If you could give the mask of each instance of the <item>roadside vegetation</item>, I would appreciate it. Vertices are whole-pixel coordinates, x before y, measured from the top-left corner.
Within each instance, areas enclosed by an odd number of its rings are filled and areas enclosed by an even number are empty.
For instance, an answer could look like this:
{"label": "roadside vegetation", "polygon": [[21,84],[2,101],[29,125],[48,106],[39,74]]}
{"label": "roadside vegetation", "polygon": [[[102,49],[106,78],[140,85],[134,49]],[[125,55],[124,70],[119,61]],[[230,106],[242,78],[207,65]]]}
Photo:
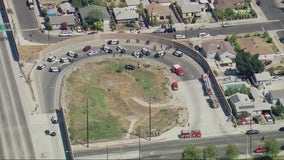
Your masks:
{"label": "roadside vegetation", "polygon": [[230,87],[225,90],[225,94],[226,96],[230,96],[234,94],[239,92],[240,93],[247,94],[247,96],[250,92],[250,88],[249,88],[244,85],[240,88],[234,88]]}
{"label": "roadside vegetation", "polygon": [[[167,78],[167,70],[161,68],[157,69],[154,64],[148,68],[141,67],[134,70],[125,70],[124,65],[131,64],[136,66],[140,62],[126,59],[116,60],[109,59],[85,64],[71,73],[66,79],[65,84],[65,99],[67,107],[67,122],[72,141],[74,144],[86,142],[87,126],[87,110],[89,117],[89,136],[90,142],[109,139],[119,139],[124,137],[128,131],[132,116],[139,120],[135,123],[132,135],[136,132],[139,125],[141,129],[141,135],[145,137],[148,135],[149,111],[149,106],[143,106],[132,99],[132,97],[137,97],[148,104],[148,96],[152,97],[152,103],[160,103],[167,102],[171,97],[169,90],[169,81]],[[176,124],[179,111],[177,107],[171,106],[164,106],[158,108],[152,107],[151,111],[152,119],[152,136],[158,135]]]}

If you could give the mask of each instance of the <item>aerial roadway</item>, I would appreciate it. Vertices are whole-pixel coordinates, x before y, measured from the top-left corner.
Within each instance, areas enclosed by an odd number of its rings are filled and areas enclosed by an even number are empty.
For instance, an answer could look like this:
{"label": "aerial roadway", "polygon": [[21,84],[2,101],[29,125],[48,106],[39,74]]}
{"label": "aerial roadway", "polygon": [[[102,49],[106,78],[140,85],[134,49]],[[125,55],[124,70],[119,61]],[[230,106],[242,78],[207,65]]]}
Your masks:
{"label": "aerial roadway", "polygon": [[[13,60],[11,52],[8,41],[1,39],[0,42],[0,90],[1,88],[0,97],[0,129],[0,159],[32,159],[36,158],[35,156],[34,147],[32,142],[30,133],[28,127],[25,113],[20,96],[16,80],[15,68],[18,67],[17,63]],[[7,37],[6,32],[2,30],[3,37]],[[3,24],[3,20],[1,15],[0,24]]]}

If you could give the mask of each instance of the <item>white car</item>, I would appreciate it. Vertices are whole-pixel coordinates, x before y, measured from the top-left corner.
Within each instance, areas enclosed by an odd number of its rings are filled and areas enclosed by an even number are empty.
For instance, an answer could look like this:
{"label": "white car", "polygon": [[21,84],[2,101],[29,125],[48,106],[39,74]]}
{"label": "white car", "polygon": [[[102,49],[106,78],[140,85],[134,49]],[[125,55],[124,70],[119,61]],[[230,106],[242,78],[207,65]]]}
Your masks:
{"label": "white car", "polygon": [[109,40],[107,43],[107,44],[112,45],[114,45],[119,44],[119,40],[115,39],[111,39],[113,40]]}
{"label": "white car", "polygon": [[49,72],[60,72],[61,71],[60,68],[56,67],[50,67]]}
{"label": "white car", "polygon": [[202,32],[204,33],[199,33],[198,37],[201,38],[205,37],[209,37],[211,35],[206,33]]}
{"label": "white car", "polygon": [[136,51],[132,53],[133,56],[137,58],[143,58],[143,53],[139,51]]}
{"label": "white car", "polygon": [[99,52],[96,50],[92,50],[88,52],[87,55],[89,56],[97,54]]}
{"label": "white car", "polygon": [[142,48],[141,51],[144,55],[149,56],[151,54],[150,50],[146,48]]}
{"label": "white car", "polygon": [[60,61],[58,62],[63,63],[70,63],[71,61],[71,59],[66,57],[60,58]]}
{"label": "white car", "polygon": [[45,64],[40,64],[37,66],[37,70],[41,70],[47,67],[46,66]]}
{"label": "white car", "polygon": [[68,51],[67,54],[67,56],[71,57],[78,58],[78,54],[73,51]]}
{"label": "white car", "polygon": [[107,53],[112,53],[112,49],[108,46],[107,45],[103,45],[102,50]]}
{"label": "white car", "polygon": [[199,29],[201,30],[208,29],[210,27],[207,25],[202,25],[204,26],[200,26]]}
{"label": "white car", "polygon": [[47,60],[48,62],[52,62],[56,60],[58,58],[56,56],[52,55],[48,57]]}
{"label": "white car", "polygon": [[177,35],[176,34],[175,39],[186,39],[186,36],[184,35]]}
{"label": "white car", "polygon": [[177,50],[173,52],[173,55],[177,57],[182,57],[183,56],[183,52],[182,52],[178,50]]}
{"label": "white car", "polygon": [[232,27],[233,25],[233,23],[231,22],[225,22],[221,25],[224,27]]}
{"label": "white car", "polygon": [[60,32],[59,37],[63,37],[72,36],[72,31],[61,31],[61,34]]}

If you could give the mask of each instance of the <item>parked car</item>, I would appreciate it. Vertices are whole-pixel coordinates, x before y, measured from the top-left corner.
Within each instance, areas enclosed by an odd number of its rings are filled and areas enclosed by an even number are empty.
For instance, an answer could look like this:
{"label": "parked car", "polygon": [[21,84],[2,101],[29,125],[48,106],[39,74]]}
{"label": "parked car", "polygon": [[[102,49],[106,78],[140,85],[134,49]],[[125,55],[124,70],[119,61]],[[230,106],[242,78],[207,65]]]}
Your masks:
{"label": "parked car", "polygon": [[233,25],[233,23],[229,22],[225,22],[221,25],[224,27],[232,27]]}
{"label": "parked car", "polygon": [[85,46],[83,49],[84,52],[86,52],[90,50],[91,48],[91,46],[87,45],[89,46]]}
{"label": "parked car", "polygon": [[135,70],[135,66],[131,65],[125,65],[125,69],[128,70]]}
{"label": "parked car", "polygon": [[49,135],[53,137],[56,136],[56,132],[52,131],[51,130]]}
{"label": "parked car", "polygon": [[37,70],[41,70],[47,67],[46,66],[45,64],[40,64],[37,66]]}
{"label": "parked car", "polygon": [[259,120],[260,121],[257,117],[253,117],[253,121],[257,124],[259,124]]}
{"label": "parked car", "polygon": [[51,115],[50,119],[53,124],[57,124],[58,122],[58,118],[56,116],[52,115]]}
{"label": "parked car", "polygon": [[203,32],[204,33],[199,33],[198,37],[201,38],[206,37],[210,37],[210,34]]}
{"label": "parked car", "polygon": [[140,30],[138,29],[130,29],[130,33],[140,33]]}
{"label": "parked car", "polygon": [[265,111],[264,116],[268,123],[269,122],[273,122],[273,120],[271,116],[267,111],[266,113]]}
{"label": "parked car", "polygon": [[259,7],[262,3],[261,0],[257,0],[256,3]]}
{"label": "parked car", "polygon": [[182,57],[184,53],[178,50],[177,50],[173,52],[173,55],[177,57]]}
{"label": "parked car", "polygon": [[48,57],[47,60],[48,62],[52,62],[56,60],[58,58],[56,56],[52,55]]}
{"label": "parked car", "polygon": [[60,68],[56,67],[50,67],[49,70],[49,72],[60,72],[61,71]]}
{"label": "parked car", "polygon": [[96,50],[92,50],[88,52],[87,55],[90,56],[97,54],[98,54],[98,51]]}
{"label": "parked car", "polygon": [[150,50],[146,48],[142,48],[141,51],[144,55],[149,56],[151,54]]}
{"label": "parked car", "polygon": [[207,25],[203,25],[198,28],[201,30],[208,29],[210,27]]}
{"label": "parked car", "polygon": [[71,59],[66,57],[62,57],[64,58],[60,58],[59,62],[62,63],[70,63],[71,61]]}
{"label": "parked car", "polygon": [[178,90],[178,82],[173,82],[171,86],[172,90],[174,91]]}
{"label": "parked car", "polygon": [[248,135],[255,134],[259,134],[260,133],[259,130],[249,130],[245,133]]}
{"label": "parked car", "polygon": [[259,147],[258,147],[254,149],[254,152],[257,153],[261,153],[265,151],[266,147],[264,145]]}
{"label": "parked car", "polygon": [[118,52],[123,54],[127,51],[126,50],[125,48],[121,46],[117,46],[116,49]]}
{"label": "parked car", "polygon": [[280,149],[283,150],[284,150],[284,145],[281,145]]}
{"label": "parked car", "polygon": [[119,44],[119,40],[115,39],[111,39],[113,40],[110,40],[106,43],[109,45],[114,45]]}
{"label": "parked car", "polygon": [[61,32],[59,35],[59,37],[65,37],[72,36],[72,31],[64,31],[66,30],[62,31]]}
{"label": "parked car", "polygon": [[280,127],[279,130],[280,131],[284,131],[284,127]]}
{"label": "parked car", "polygon": [[165,31],[165,29],[160,28],[152,32],[155,34],[156,33],[164,33]]}
{"label": "parked car", "polygon": [[184,35],[177,34],[176,36],[175,34],[175,39],[186,39],[186,36]]}
{"label": "parked car", "polygon": [[143,58],[143,53],[139,51],[136,51],[132,53],[132,57],[133,56],[137,58]]}
{"label": "parked car", "polygon": [[164,51],[161,51],[157,52],[154,56],[155,58],[159,58],[165,56],[165,52]]}
{"label": "parked car", "polygon": [[102,48],[103,51],[107,53],[112,53],[112,49],[108,46],[107,45],[103,45]]}
{"label": "parked car", "polygon": [[78,58],[78,54],[73,51],[68,51],[67,54],[67,56],[75,58]]}
{"label": "parked car", "polygon": [[176,32],[176,28],[172,27],[168,27],[170,28],[166,28],[164,31],[164,33],[171,33]]}
{"label": "parked car", "polygon": [[279,38],[279,41],[282,43],[284,43],[284,37],[280,37],[282,38]]}

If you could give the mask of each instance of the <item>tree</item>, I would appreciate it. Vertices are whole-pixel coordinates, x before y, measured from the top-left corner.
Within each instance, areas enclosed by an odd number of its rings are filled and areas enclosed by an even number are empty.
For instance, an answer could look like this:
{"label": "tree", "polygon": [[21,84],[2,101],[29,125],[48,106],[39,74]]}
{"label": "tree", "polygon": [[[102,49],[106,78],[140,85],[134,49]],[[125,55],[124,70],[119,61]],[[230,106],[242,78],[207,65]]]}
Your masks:
{"label": "tree", "polygon": [[82,26],[85,31],[87,31],[89,27],[88,23],[84,22],[83,21]]}
{"label": "tree", "polygon": [[72,0],[71,3],[72,6],[78,9],[79,8],[83,7],[82,6],[81,0]]}
{"label": "tree", "polygon": [[207,147],[203,149],[204,156],[203,159],[217,159],[218,157],[218,151],[216,146],[214,145],[211,145],[207,146]]}
{"label": "tree", "polygon": [[116,7],[116,4],[112,1],[109,6],[110,9],[112,9]]}
{"label": "tree", "polygon": [[46,21],[48,22],[45,22],[45,26],[46,30],[50,30],[48,31],[52,30],[52,25],[51,27],[50,21]]}
{"label": "tree", "polygon": [[236,145],[230,144],[228,144],[226,151],[226,156],[228,159],[232,159],[233,160],[233,159],[237,159],[239,155],[239,150]]}
{"label": "tree", "polygon": [[116,24],[114,20],[111,20],[110,23],[110,28],[113,30],[117,29],[116,28]]}
{"label": "tree", "polygon": [[189,144],[184,150],[182,153],[182,159],[185,160],[192,160],[201,159],[201,153],[202,153],[200,148],[197,147],[193,144]]}
{"label": "tree", "polygon": [[274,158],[278,155],[279,151],[280,153],[279,145],[276,139],[271,137],[267,137],[269,138],[265,138],[265,147],[266,147],[264,152],[264,156],[265,155],[273,159]]}
{"label": "tree", "polygon": [[278,116],[279,116],[283,115],[284,111],[284,108],[279,105],[275,105],[277,106],[272,106],[271,108],[273,115]]}
{"label": "tree", "polygon": [[137,4],[137,8],[136,11],[139,16],[139,18],[144,14],[144,10],[145,10],[142,3],[141,2],[138,6]]}
{"label": "tree", "polygon": [[127,7],[127,4],[123,2],[120,2],[118,5],[119,8],[122,8]]}
{"label": "tree", "polygon": [[94,22],[102,20],[105,16],[105,14],[101,12],[101,11],[97,9],[94,9],[88,12],[86,17],[84,17],[84,20],[90,25],[94,24]]}
{"label": "tree", "polygon": [[253,74],[262,72],[264,70],[264,66],[258,58],[259,54],[251,56],[248,52],[242,51],[241,52],[237,54],[236,59],[236,66],[239,71],[241,75],[253,75]]}
{"label": "tree", "polygon": [[62,22],[60,27],[62,31],[63,30],[67,30],[68,29],[68,25],[67,22]]}
{"label": "tree", "polygon": [[45,8],[44,7],[41,11],[41,15],[42,17],[46,17],[47,15],[47,9]]}
{"label": "tree", "polygon": [[97,21],[96,23],[95,21],[92,28],[94,28],[98,30],[99,30],[103,29],[104,25],[105,24],[101,21]]}

